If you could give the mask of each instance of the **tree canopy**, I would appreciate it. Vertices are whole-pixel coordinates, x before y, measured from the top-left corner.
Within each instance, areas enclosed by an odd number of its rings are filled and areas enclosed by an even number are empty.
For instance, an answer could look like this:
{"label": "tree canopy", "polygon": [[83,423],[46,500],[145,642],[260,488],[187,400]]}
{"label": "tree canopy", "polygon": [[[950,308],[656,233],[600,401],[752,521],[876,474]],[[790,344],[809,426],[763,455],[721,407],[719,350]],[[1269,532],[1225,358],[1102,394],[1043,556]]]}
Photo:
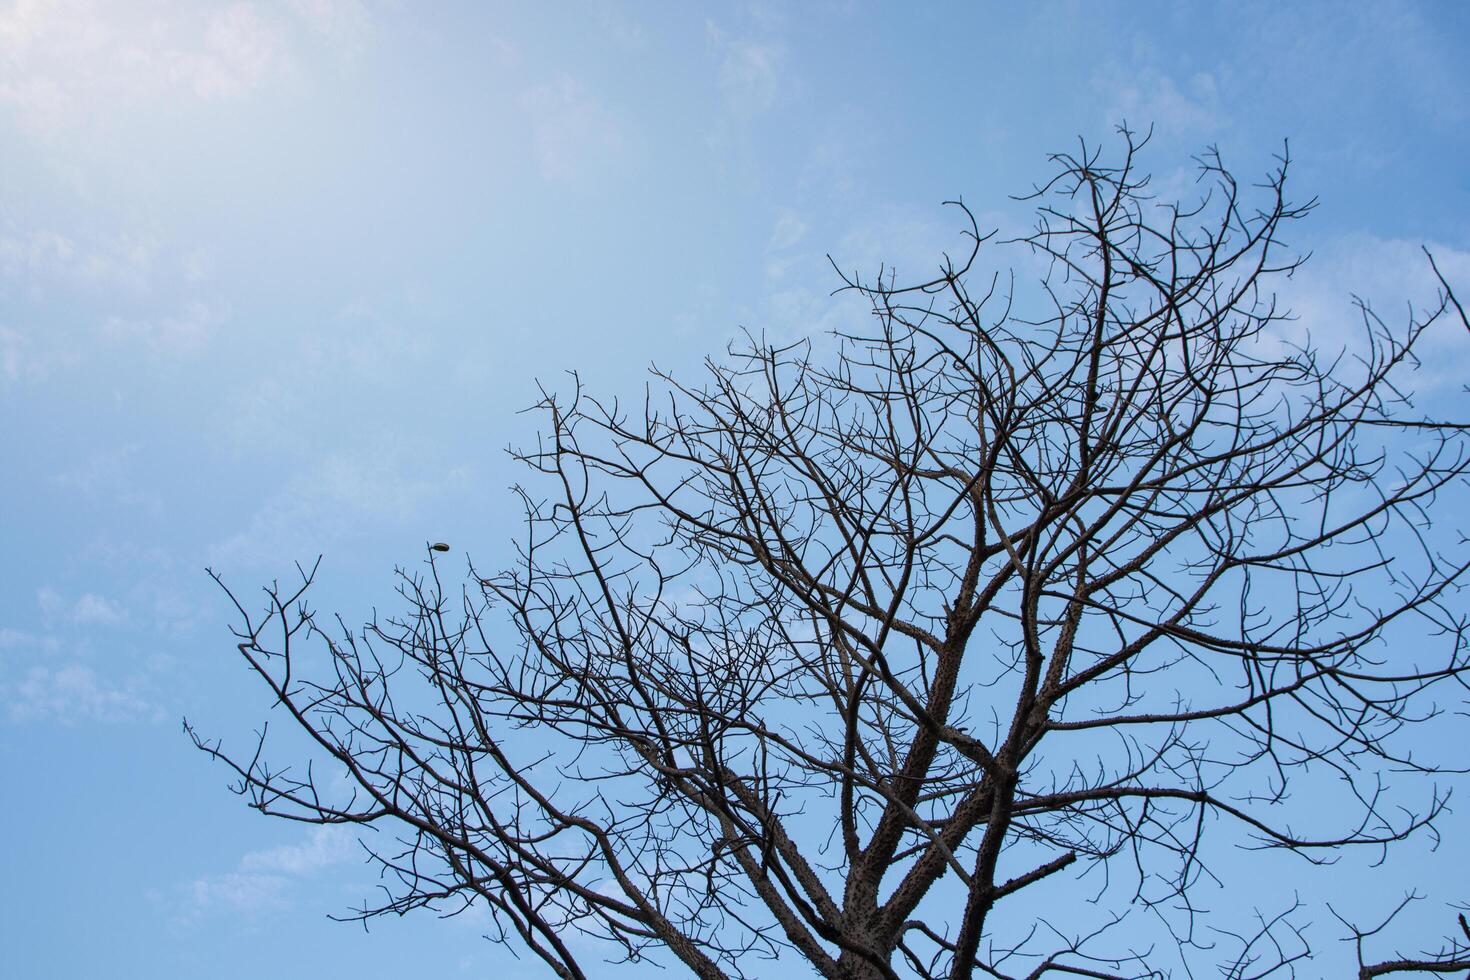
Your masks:
{"label": "tree canopy", "polygon": [[[1447,281],[1427,308],[1392,322],[1361,301],[1356,328],[1325,344],[1304,336],[1275,294],[1300,263],[1283,235],[1314,206],[1288,197],[1286,153],[1258,185],[1242,186],[1213,151],[1198,158],[1198,182],[1179,199],[1156,195],[1136,160],[1143,142],[1127,132],[1112,158],[1089,146],[1053,158],[1054,174],[1034,190],[1035,229],[1009,241],[983,231],[963,203],[967,247],[924,282],[838,272],[873,315],[833,337],[775,343],[750,335],[691,380],[659,371],[638,399],[600,399],[579,380],[543,399],[543,438],[516,454],[530,470],[515,561],[449,585],[440,542],[420,569],[401,571],[399,611],[356,630],[320,619],[306,603],[314,569],[293,586],[271,586],[262,612],[238,600],[238,649],[300,735],[283,767],[266,739],[243,755],[193,736],[232,769],[253,807],[288,819],[381,827],[364,845],[384,873],[385,896],[354,915],[485,907],[498,930],[565,978],[593,977],[602,957],[655,958],[704,978],[759,977],[776,955],[830,978],[1141,977],[1214,962],[1229,978],[1291,973],[1314,949],[1290,902],[1263,911],[1256,930],[1223,938],[1191,898],[1236,845],[1297,853],[1303,875],[1355,848],[1383,849],[1437,828],[1461,763],[1424,733],[1463,735],[1467,670],[1467,421],[1428,413],[1414,394],[1421,341],[1432,330],[1470,330]],[[1410,954],[1375,948],[1372,929],[1354,924],[1363,975],[1470,969],[1470,940],[1444,911],[1444,946]],[[1155,911],[1181,951],[1138,948],[1125,924]]]}

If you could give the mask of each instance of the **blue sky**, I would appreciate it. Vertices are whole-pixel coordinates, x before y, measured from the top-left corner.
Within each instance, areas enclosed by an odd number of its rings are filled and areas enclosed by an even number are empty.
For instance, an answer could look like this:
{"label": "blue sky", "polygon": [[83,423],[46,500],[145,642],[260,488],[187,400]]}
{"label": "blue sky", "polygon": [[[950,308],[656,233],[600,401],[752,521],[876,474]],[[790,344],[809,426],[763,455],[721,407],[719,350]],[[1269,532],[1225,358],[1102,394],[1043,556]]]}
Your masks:
{"label": "blue sky", "polygon": [[[323,553],[321,603],[358,619],[389,594],[392,568],[442,538],[489,567],[503,562],[518,519],[504,447],[527,437],[537,378],[556,386],[574,369],[598,392],[633,392],[651,360],[677,370],[720,348],[743,327],[790,338],[831,328],[853,311],[833,298],[829,252],[845,267],[928,273],[961,229],[939,202],[961,196],[991,225],[1016,228],[1027,212],[1010,198],[1047,173],[1047,153],[1107,139],[1119,121],[1156,129],[1144,161],[1164,186],[1188,179],[1190,155],[1213,143],[1243,176],[1261,172],[1290,137],[1298,195],[1323,202],[1292,243],[1316,257],[1290,285],[1290,302],[1318,337],[1342,328],[1354,289],[1391,312],[1430,298],[1433,284],[1418,248],[1429,244],[1449,278],[1470,295],[1470,6],[1459,4],[1291,5],[1053,4],[479,4],[293,0],[224,3],[129,0],[0,0],[0,458],[0,880],[0,971],[11,977],[393,976],[408,968],[443,976],[519,973],[466,922],[413,918],[362,930],[328,922],[373,886],[342,835],[264,820],[246,810],[178,730],[181,716],[239,743],[268,707],[231,654],[228,607],[203,572],[210,565],[245,591]],[[1372,880],[1384,892],[1447,887],[1451,860],[1412,843]],[[1469,361],[1461,344],[1430,368],[1451,377]]]}

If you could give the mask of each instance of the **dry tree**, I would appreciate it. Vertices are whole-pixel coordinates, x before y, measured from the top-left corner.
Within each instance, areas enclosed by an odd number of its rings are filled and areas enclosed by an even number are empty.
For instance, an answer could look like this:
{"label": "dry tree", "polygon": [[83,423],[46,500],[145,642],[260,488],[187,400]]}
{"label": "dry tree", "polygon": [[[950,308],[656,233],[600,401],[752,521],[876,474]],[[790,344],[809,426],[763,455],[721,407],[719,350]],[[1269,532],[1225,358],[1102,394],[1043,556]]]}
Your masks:
{"label": "dry tree", "polygon": [[[404,611],[354,630],[318,621],[305,600],[315,568],[257,612],[238,600],[238,649],[299,737],[279,769],[266,743],[237,755],[195,733],[196,744],[230,766],[254,808],[298,821],[361,826],[384,893],[355,916],[484,907],[492,928],[567,979],[595,975],[585,960],[654,958],[706,978],[760,976],[779,955],[828,978],[1143,977],[1213,959],[1230,978],[1295,973],[1312,947],[1288,909],[1227,941],[1224,923],[1204,939],[1192,895],[1233,845],[1295,852],[1305,873],[1354,847],[1383,848],[1433,828],[1447,812],[1453,760],[1423,755],[1425,726],[1460,727],[1470,661],[1465,613],[1467,424],[1428,415],[1410,390],[1425,332],[1469,328],[1444,277],[1435,303],[1394,327],[1360,302],[1361,328],[1334,354],[1303,340],[1274,292],[1298,265],[1282,234],[1313,207],[1287,199],[1285,154],[1260,185],[1242,188],[1213,151],[1198,159],[1198,188],[1186,202],[1157,199],[1135,162],[1143,141],[1126,132],[1114,162],[1092,149],[1054,157],[1055,176],[1034,190],[1035,230],[1006,242],[983,234],[965,206],[966,250],[920,284],[838,273],[873,317],[827,342],[774,345],[749,336],[692,382],[658,371],[636,404],[595,398],[577,381],[542,400],[543,436],[516,456],[533,471],[522,536],[508,570],[446,588],[437,544],[422,571],[398,573]],[[1362,962],[1363,975],[1470,969],[1470,950],[1453,936],[1439,953]],[[1153,911],[1168,923],[1180,952],[1130,946],[1124,916]],[[997,910],[1030,894],[1046,912],[1020,931]],[[1008,253],[1035,277],[981,273],[981,262]]]}

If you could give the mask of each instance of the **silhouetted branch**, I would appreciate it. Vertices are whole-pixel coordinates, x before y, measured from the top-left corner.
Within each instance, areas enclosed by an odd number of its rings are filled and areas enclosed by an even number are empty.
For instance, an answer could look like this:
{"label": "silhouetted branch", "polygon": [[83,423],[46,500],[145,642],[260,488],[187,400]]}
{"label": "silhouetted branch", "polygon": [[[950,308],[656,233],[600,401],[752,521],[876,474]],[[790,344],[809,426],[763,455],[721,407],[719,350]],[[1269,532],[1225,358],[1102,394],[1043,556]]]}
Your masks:
{"label": "silhouetted branch", "polygon": [[[1260,186],[1241,187],[1213,149],[1199,158],[1199,196],[1173,203],[1154,197],[1136,162],[1145,139],[1125,131],[1119,161],[1083,144],[1031,196],[1039,219],[1031,235],[1000,243],[959,203],[967,249],[917,286],[838,272],[873,310],[869,324],[840,333],[830,356],[749,336],[692,382],[659,371],[636,404],[596,399],[574,375],[565,393],[543,392],[541,439],[517,454],[538,485],[517,490],[526,518],[512,568],[446,589],[436,543],[421,570],[398,572],[402,613],[356,630],[319,620],[306,603],[316,566],[253,610],[234,595],[238,650],[305,745],[289,754],[311,765],[272,769],[264,731],[243,755],[190,735],[231,770],[254,808],[287,819],[391,828],[369,846],[386,890],[355,917],[478,905],[561,978],[589,976],[571,936],[593,937],[627,961],[665,952],[701,978],[758,976],[767,957],[796,954],[829,978],[1163,977],[1155,953],[1102,949],[1129,909],[1148,909],[1169,926],[1185,959],[1220,955],[1227,978],[1291,975],[1312,950],[1290,909],[1237,932],[1198,929],[1190,891],[1218,874],[1209,828],[1234,825],[1250,845],[1290,851],[1316,864],[1436,831],[1459,760],[1426,757],[1418,732],[1461,724],[1443,699],[1466,697],[1466,420],[1424,416],[1409,390],[1421,337],[1460,306],[1443,275],[1438,306],[1393,328],[1362,304],[1361,334],[1340,354],[1289,342],[1272,286],[1298,267],[1281,236],[1314,205],[1288,199],[1286,151]],[[1099,932],[1037,926],[1019,938],[997,935],[996,906],[1024,892],[1071,904],[1052,883],[1092,871],[1105,883],[1094,897],[1115,916]],[[1362,976],[1468,968],[1459,938],[1427,958],[1366,964],[1357,930]],[[1033,290],[975,269],[1007,248],[1044,270]]]}

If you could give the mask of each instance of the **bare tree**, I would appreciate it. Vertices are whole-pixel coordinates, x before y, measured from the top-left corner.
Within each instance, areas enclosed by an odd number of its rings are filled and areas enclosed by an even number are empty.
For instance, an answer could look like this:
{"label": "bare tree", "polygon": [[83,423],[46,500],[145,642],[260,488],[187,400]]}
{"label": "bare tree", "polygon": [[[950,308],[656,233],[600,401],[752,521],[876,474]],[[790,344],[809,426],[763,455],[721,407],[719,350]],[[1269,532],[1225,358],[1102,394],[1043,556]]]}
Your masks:
{"label": "bare tree", "polygon": [[[193,738],[232,769],[254,808],[293,820],[384,829],[364,844],[383,873],[384,895],[354,916],[479,907],[562,978],[588,977],[587,945],[633,961],[655,955],[705,978],[760,976],[772,956],[797,956],[826,978],[1160,977],[1180,956],[1129,945],[1123,915],[1153,909],[1179,942],[1184,963],[1213,958],[1229,978],[1293,973],[1312,947],[1288,908],[1233,936],[1223,919],[1209,936],[1191,898],[1231,844],[1295,852],[1304,872],[1355,847],[1382,848],[1433,828],[1447,812],[1452,760],[1422,754],[1425,726],[1460,726],[1470,660],[1465,609],[1467,426],[1418,408],[1409,386],[1425,331],[1464,320],[1445,280],[1434,304],[1394,328],[1360,302],[1361,330],[1333,357],[1300,340],[1272,290],[1297,267],[1281,236],[1313,207],[1286,197],[1287,158],[1258,186],[1242,188],[1213,151],[1200,158],[1198,196],[1184,203],[1156,200],[1134,162],[1142,142],[1126,132],[1116,162],[1090,149],[1055,157],[1056,176],[1034,191],[1035,231],[1006,243],[982,234],[966,207],[967,250],[919,285],[843,274],[842,285],[871,303],[871,323],[820,345],[747,340],[690,383],[658,371],[637,405],[596,399],[581,386],[545,397],[542,441],[519,454],[541,488],[519,490],[527,521],[512,569],[446,589],[436,544],[423,571],[398,573],[406,611],[357,630],[318,621],[304,599],[315,568],[256,613],[237,600],[239,650],[307,744],[294,768],[273,768],[265,741],[243,756]],[[1470,953],[1452,938],[1440,954],[1365,964],[1361,975],[1470,969]],[[1040,892],[1048,912],[1017,933],[996,909]],[[980,273],[981,259],[1010,250],[1035,281]]]}

